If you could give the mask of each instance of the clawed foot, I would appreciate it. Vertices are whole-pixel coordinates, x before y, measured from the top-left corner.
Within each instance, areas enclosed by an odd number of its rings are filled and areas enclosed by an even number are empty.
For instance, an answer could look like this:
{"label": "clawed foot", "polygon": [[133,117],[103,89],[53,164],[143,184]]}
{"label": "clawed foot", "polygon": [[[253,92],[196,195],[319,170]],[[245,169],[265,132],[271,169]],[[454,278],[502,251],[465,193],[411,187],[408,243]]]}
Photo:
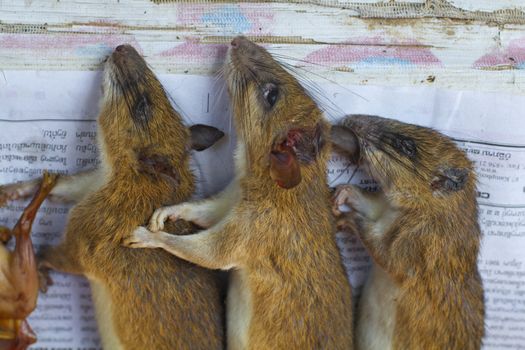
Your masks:
{"label": "clawed foot", "polygon": [[184,203],[178,205],[163,207],[156,210],[150,219],[148,229],[153,232],[158,232],[164,230],[165,221],[169,220],[172,221],[183,220],[190,222],[202,228],[208,228],[213,224],[207,215],[199,212],[192,204]]}
{"label": "clawed foot", "polygon": [[0,186],[0,206],[4,205],[9,201],[24,199],[28,198],[35,193],[37,189],[39,184],[39,180],[33,180],[31,181],[23,182],[5,185]]}
{"label": "clawed foot", "polygon": [[[355,206],[355,201],[357,196],[356,189],[353,185],[341,185],[336,188],[332,201],[333,201],[332,211],[336,219],[336,226],[338,231],[341,231],[357,233],[358,229]],[[340,210],[340,206],[345,205],[353,209],[349,212],[344,212]]]}
{"label": "clawed foot", "polygon": [[150,232],[147,228],[143,227],[138,227],[133,231],[129,237],[124,240],[123,245],[130,248],[161,248],[163,245],[162,236],[163,232]]}
{"label": "clawed foot", "polygon": [[175,221],[181,218],[183,211],[184,205],[175,205],[173,206],[169,206],[160,208],[155,211],[150,219],[148,227],[150,231],[154,232],[158,232],[163,230],[165,221],[170,220]]}
{"label": "clawed foot", "polygon": [[354,202],[357,196],[356,190],[353,185],[341,185],[336,188],[332,201],[333,202],[332,211],[335,216],[338,217],[344,214],[340,209],[340,206],[345,205],[349,206],[350,208],[355,209]]}
{"label": "clawed foot", "polygon": [[53,285],[53,281],[51,277],[50,276],[50,269],[44,261],[39,261],[38,266],[38,276],[39,288],[40,292],[45,293],[47,293],[49,286]]}

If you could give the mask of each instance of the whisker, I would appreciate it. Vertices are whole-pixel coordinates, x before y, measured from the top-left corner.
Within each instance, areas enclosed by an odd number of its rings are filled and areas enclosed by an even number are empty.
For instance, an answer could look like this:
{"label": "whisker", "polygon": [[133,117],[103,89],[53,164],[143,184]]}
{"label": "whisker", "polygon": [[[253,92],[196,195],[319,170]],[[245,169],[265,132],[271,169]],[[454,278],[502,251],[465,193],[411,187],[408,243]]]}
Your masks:
{"label": "whisker", "polygon": [[[348,164],[338,176],[332,180],[329,184],[329,186],[331,186],[341,178],[343,174],[347,173],[346,172],[351,166],[352,165],[350,161]],[[352,177],[355,172],[355,169],[354,172],[352,175]]]}
{"label": "whisker", "polygon": [[349,184],[359,169],[360,168],[360,164],[358,164],[355,168],[353,172],[349,178],[347,182],[347,184]]}
{"label": "whisker", "polygon": [[[331,79],[300,66],[295,65],[291,67],[296,69],[300,69],[306,73],[311,74],[323,80],[325,80],[336,85],[340,87],[346,91],[368,102],[370,101],[368,99],[352,90],[351,90]],[[272,53],[272,56],[282,58],[287,60],[301,62],[309,64],[313,66],[316,66],[328,69],[332,68],[329,66],[310,61],[287,55],[276,53]],[[284,64],[291,66],[290,64],[281,60],[276,59],[279,63]]]}
{"label": "whisker", "polygon": [[295,61],[309,64],[315,66],[317,66],[325,68],[331,68],[330,66],[310,61],[303,59],[298,58],[293,56],[282,54],[271,51],[273,50],[268,50],[274,58],[277,57],[284,59],[292,60]]}
{"label": "whisker", "polygon": [[338,120],[340,116],[345,115],[345,112],[340,109],[332,100],[327,97],[323,89],[317,84],[313,81],[297,71],[296,67],[294,67],[284,62],[279,62],[285,70],[286,70],[296,78],[301,85],[305,88],[305,92],[313,99],[321,110],[326,114],[328,118],[334,121]]}

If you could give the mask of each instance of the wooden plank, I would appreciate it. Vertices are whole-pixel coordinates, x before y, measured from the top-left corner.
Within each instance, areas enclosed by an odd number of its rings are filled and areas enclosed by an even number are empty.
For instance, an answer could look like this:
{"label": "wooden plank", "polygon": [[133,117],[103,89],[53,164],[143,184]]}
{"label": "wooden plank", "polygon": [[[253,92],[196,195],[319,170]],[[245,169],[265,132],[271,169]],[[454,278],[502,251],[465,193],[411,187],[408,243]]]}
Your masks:
{"label": "wooden plank", "polygon": [[87,19],[95,24],[100,21],[111,22],[117,18],[120,25],[149,25],[166,26],[175,25],[180,14],[186,8],[221,8],[223,14],[227,14],[227,6],[235,12],[235,8],[256,8],[262,12],[289,11],[311,12],[324,11],[346,11],[348,15],[379,18],[440,18],[461,19],[484,22],[489,21],[502,24],[525,24],[525,3],[520,0],[477,1],[467,0],[368,1],[345,1],[329,0],[253,2],[221,1],[178,1],[164,0],[156,3],[143,0],[125,0],[103,3],[93,0],[63,0],[55,2],[11,1],[2,1],[1,16],[2,23],[46,23],[50,24],[83,22]]}
{"label": "wooden plank", "polygon": [[525,2],[521,0],[496,0],[498,1],[490,0],[449,0],[450,4],[468,11],[494,11],[508,9],[516,9],[525,10]]}
{"label": "wooden plank", "polygon": [[[93,0],[62,0],[58,2],[31,2],[8,1],[2,3],[0,31],[0,66],[4,69],[47,69],[56,70],[99,69],[101,60],[119,43],[132,43],[147,57],[149,63],[159,72],[184,72],[190,74],[209,74],[215,72],[224,58],[226,45],[233,36],[242,33],[268,47],[275,53],[292,58],[288,61],[301,71],[308,70],[313,81],[328,74],[335,80],[345,83],[403,85],[431,84],[440,87],[523,93],[525,61],[525,23],[497,25],[490,21],[454,19],[441,17],[393,18],[364,18],[357,6],[405,6],[408,2],[369,2],[339,1],[341,6],[320,6],[315,4],[210,2],[193,2],[156,4],[149,1],[126,0],[102,4]],[[420,9],[434,2],[427,1],[414,4]],[[505,5],[518,5],[506,0]],[[389,16],[393,7],[384,12]]]}

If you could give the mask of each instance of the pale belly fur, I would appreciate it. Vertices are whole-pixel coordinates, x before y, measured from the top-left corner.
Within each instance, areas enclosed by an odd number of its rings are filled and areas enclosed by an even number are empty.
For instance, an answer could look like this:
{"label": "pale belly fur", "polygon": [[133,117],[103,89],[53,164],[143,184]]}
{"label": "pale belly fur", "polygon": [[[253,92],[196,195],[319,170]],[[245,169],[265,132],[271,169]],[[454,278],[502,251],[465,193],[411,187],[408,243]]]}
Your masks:
{"label": "pale belly fur", "polygon": [[392,349],[393,338],[396,314],[396,299],[399,293],[399,289],[385,272],[374,264],[369,277],[364,287],[358,307],[358,314],[356,334],[356,345],[358,350],[385,350]]}
{"label": "pale belly fur", "polygon": [[96,316],[103,349],[119,350],[123,350],[124,348],[119,339],[115,331],[112,316],[112,307],[111,309],[112,302],[109,293],[103,284],[98,282],[93,279],[89,278],[92,294],[92,296],[95,307]]}
{"label": "pale belly fur", "polygon": [[240,350],[248,348],[248,335],[251,317],[251,312],[252,308],[251,301],[251,295],[247,278],[247,274],[241,270],[232,270],[231,275],[226,307],[227,307],[227,312],[226,316],[227,320],[227,328],[228,350]]}

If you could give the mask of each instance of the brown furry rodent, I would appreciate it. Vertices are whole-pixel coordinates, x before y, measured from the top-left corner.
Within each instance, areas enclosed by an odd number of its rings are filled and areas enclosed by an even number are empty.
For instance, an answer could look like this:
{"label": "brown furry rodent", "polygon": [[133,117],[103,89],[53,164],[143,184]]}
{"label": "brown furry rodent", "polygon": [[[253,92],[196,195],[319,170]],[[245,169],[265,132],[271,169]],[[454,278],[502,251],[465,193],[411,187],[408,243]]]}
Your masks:
{"label": "brown furry rodent", "polygon": [[326,164],[330,148],[324,143],[330,129],[321,112],[299,83],[276,62],[266,50],[242,37],[237,37],[232,41],[226,68],[227,85],[231,96],[238,139],[235,158],[236,178],[221,195],[204,201],[159,209],[152,218],[149,226],[155,231],[163,228],[165,218],[189,220],[210,228],[197,234],[185,236],[169,235],[163,232],[150,232],[144,228],[138,228],[126,243],[133,247],[161,247],[182,258],[208,268],[232,270],[227,306],[227,340],[229,349],[352,349],[353,337],[347,326],[352,323],[351,291],[335,240],[335,228],[330,210],[330,195],[326,180]]}
{"label": "brown furry rodent", "polygon": [[[452,140],[431,129],[373,116],[353,115],[346,118],[332,129],[332,141],[336,148],[348,154],[379,183],[381,190],[377,193],[370,193],[349,185],[339,187],[335,196],[335,212],[342,215],[338,224],[357,232],[373,259],[373,267],[359,303],[357,319],[356,344],[357,349],[426,349],[479,349],[484,335],[484,295],[477,264],[480,241],[476,195],[476,178],[472,163]],[[354,209],[348,214],[341,214],[337,208],[344,202]]]}
{"label": "brown furry rodent", "polygon": [[[2,227],[0,229],[0,238],[2,242],[0,246],[0,350],[25,350],[30,345],[36,342],[36,337],[26,320],[29,315],[36,307],[39,281],[37,271],[37,264],[30,235],[32,224],[39,208],[55,184],[56,176],[45,172],[37,192],[32,200],[24,210],[20,218],[12,230]],[[9,240],[12,236],[16,238],[16,245],[12,253],[2,244]]]}
{"label": "brown furry rodent", "polygon": [[[222,136],[222,132],[201,126],[194,127],[190,138],[190,132],[172,107],[160,83],[143,59],[131,46],[123,45],[117,47],[105,64],[103,89],[104,93],[98,123],[99,145],[101,152],[101,167],[97,170],[64,179],[52,194],[80,201],[70,212],[63,242],[59,245],[48,249],[42,255],[41,266],[64,272],[84,275],[90,280],[103,347],[107,349],[224,349],[224,309],[216,273],[181,260],[162,250],[134,250],[122,246],[122,240],[137,226],[146,222],[156,207],[188,200],[194,191],[194,178],[189,168],[190,147],[204,149]],[[175,232],[184,233],[186,228],[181,225]]]}

